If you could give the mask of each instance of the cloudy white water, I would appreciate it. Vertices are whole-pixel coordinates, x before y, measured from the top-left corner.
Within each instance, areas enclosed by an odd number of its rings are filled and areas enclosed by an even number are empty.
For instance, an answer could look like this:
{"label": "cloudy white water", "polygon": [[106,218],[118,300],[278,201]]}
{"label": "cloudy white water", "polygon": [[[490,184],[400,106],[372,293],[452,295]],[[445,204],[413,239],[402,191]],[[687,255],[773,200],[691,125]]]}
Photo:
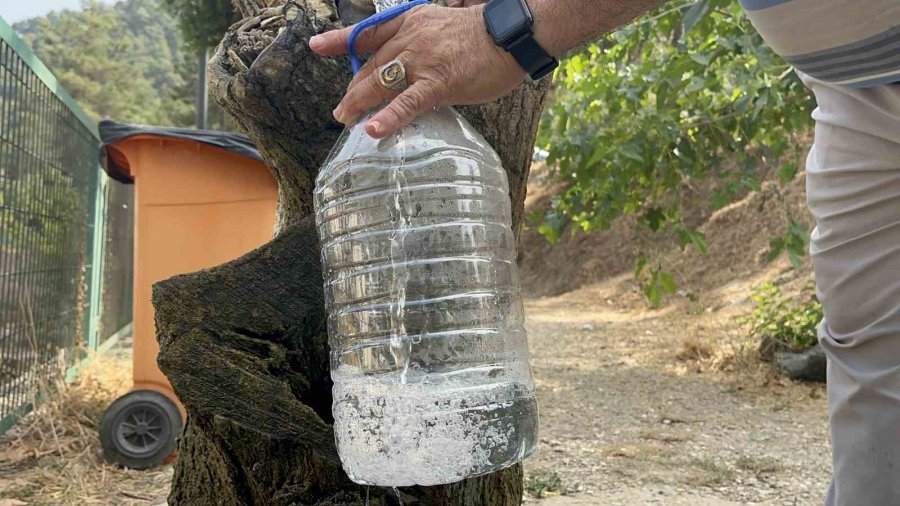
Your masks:
{"label": "cloudy white water", "polygon": [[438,374],[425,375],[426,380],[402,384],[392,381],[374,381],[347,367],[335,371],[335,429],[339,451],[346,471],[356,482],[384,486],[403,486],[444,484],[512,465],[532,452],[534,448],[536,414],[529,377],[517,377],[512,368],[492,378],[480,377],[474,373],[448,378]]}

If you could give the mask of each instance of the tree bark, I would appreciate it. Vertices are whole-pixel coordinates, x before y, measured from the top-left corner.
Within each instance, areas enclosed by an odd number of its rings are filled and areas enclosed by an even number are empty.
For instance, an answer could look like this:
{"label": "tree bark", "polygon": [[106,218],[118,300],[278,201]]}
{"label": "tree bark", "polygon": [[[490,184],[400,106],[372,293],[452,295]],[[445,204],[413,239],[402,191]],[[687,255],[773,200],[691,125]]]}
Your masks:
{"label": "tree bark", "polygon": [[[279,185],[278,226],[273,241],[237,260],[206,271],[176,277],[156,284],[153,295],[160,346],[159,363],[188,411],[188,423],[180,441],[170,505],[270,505],[313,504],[330,505],[373,504],[456,505],[513,505],[522,502],[522,466],[447,486],[403,488],[400,492],[358,486],[349,480],[339,464],[331,424],[331,383],[317,233],[312,215],[312,192],[315,176],[343,128],[330,116],[351,77],[347,58],[321,59],[307,49],[310,36],[342,26],[333,0],[278,1],[236,0],[235,6],[246,17],[229,31],[210,62],[211,93],[230,113],[260,149]],[[509,175],[514,225],[520,228],[532,148],[548,85],[527,83],[508,96],[488,105],[462,108],[461,112],[497,150]]]}

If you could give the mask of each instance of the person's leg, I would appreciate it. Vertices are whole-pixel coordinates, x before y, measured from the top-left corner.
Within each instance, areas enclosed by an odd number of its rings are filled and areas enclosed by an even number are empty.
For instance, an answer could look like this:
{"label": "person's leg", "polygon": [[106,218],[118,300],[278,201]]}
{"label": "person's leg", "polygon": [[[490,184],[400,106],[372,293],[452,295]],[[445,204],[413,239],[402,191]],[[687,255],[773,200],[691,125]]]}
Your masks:
{"label": "person's leg", "polygon": [[815,113],[816,139],[807,164],[807,191],[810,208],[818,223],[811,240],[811,253],[815,268],[817,291],[826,313],[820,329],[820,341],[829,359],[828,372],[829,415],[831,424],[834,476],[826,501],[827,506],[875,506],[900,505],[900,85],[857,90],[806,80],[817,96],[819,107]]}

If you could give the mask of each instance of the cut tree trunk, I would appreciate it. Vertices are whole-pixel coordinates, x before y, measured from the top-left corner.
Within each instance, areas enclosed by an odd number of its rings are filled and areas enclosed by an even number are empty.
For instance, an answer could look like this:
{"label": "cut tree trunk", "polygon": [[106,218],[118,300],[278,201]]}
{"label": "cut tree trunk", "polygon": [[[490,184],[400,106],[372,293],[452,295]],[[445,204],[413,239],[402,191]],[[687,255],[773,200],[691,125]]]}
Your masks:
{"label": "cut tree trunk", "polygon": [[[322,59],[309,52],[307,42],[312,35],[342,26],[333,0],[280,1],[236,0],[235,6],[246,18],[229,31],[209,64],[212,93],[258,146],[279,184],[278,224],[274,241],[232,262],[206,271],[179,276],[156,284],[153,295],[160,346],[159,363],[188,411],[188,422],[180,441],[170,505],[274,505],[307,504],[336,505],[373,504],[460,505],[519,505],[523,491],[521,466],[447,486],[402,488],[399,492],[353,484],[340,467],[333,436],[327,336],[317,233],[312,215],[313,179],[342,130],[330,115],[351,78],[347,58]],[[525,84],[511,94],[491,104],[460,110],[497,150],[509,175],[514,227],[520,227],[532,148],[548,85]]]}

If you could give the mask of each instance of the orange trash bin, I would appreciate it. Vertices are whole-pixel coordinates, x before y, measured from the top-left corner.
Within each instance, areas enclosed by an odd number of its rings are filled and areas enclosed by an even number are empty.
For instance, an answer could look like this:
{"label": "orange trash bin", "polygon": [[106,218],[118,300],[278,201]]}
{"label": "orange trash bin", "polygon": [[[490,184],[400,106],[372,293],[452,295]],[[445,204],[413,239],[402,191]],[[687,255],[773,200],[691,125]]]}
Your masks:
{"label": "orange trash bin", "polygon": [[103,121],[100,125],[104,169],[112,179],[135,186],[133,347],[134,381],[133,390],[113,403],[104,414],[100,429],[101,441],[109,460],[131,468],[148,468],[162,463],[172,454],[184,420],[184,411],[168,381],[157,365],[158,344],[156,338],[151,293],[153,283],[179,274],[197,271],[230,261],[270,241],[274,230],[277,195],[277,185],[252,143],[242,134],[171,128],[149,127]]}

